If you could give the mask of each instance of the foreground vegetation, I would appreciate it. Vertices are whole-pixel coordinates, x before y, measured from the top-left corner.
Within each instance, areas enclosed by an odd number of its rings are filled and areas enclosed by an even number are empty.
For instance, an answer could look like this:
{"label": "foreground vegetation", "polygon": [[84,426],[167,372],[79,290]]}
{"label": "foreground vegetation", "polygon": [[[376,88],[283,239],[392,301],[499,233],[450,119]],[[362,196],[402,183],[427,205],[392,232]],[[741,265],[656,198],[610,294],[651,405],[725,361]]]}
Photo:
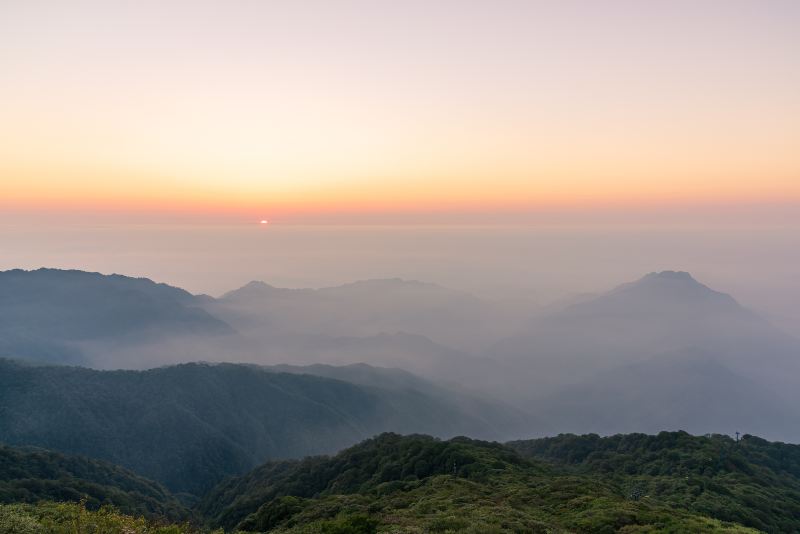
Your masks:
{"label": "foreground vegetation", "polygon": [[191,521],[123,514],[108,506],[93,509],[82,503],[49,503],[0,505],[0,532],[71,534],[187,534],[268,532],[306,534],[441,533],[561,532],[638,533],[661,532],[800,532],[800,446],[770,443],[748,435],[738,442],[724,436],[695,437],[678,431],[652,436],[637,434],[609,437],[564,435],[552,438],[514,442],[504,445],[461,438],[444,441],[429,437],[383,434],[330,457],[312,457],[301,460],[269,462],[243,476],[229,479],[217,486],[195,507]]}
{"label": "foreground vegetation", "polygon": [[[425,436],[402,436],[385,434],[344,451],[332,458],[312,458],[301,461],[268,463],[247,475],[221,485],[205,499],[198,510],[215,526],[251,532],[475,532],[748,532],[744,527],[680,509],[658,500],[631,498],[617,485],[592,476],[572,474],[525,458],[506,446],[463,438],[441,441]],[[335,530],[331,522],[362,521],[357,525]]]}
{"label": "foreground vegetation", "polygon": [[513,442],[508,445],[528,457],[549,462],[576,476],[600,477],[636,498],[661,502],[677,509],[683,509],[722,520],[735,522],[768,532],[800,532],[800,446],[767,441],[747,434],[737,441],[724,435],[692,436],[684,432],[662,432],[657,435],[634,434],[605,437],[594,435],[563,435],[551,438]]}
{"label": "foreground vegetation", "polygon": [[188,518],[189,511],[161,485],[111,463],[79,456],[72,456],[35,448],[16,448],[0,445],[0,503],[37,503],[43,501],[59,501],[84,502],[86,508],[96,510],[104,506],[111,506],[126,514],[176,521]]}
{"label": "foreground vegetation", "polygon": [[86,509],[83,503],[62,503],[42,502],[35,505],[24,504],[0,505],[0,533],[7,534],[199,534],[199,531],[186,524],[179,524],[150,520],[120,513],[112,507],[104,507],[94,511]]}

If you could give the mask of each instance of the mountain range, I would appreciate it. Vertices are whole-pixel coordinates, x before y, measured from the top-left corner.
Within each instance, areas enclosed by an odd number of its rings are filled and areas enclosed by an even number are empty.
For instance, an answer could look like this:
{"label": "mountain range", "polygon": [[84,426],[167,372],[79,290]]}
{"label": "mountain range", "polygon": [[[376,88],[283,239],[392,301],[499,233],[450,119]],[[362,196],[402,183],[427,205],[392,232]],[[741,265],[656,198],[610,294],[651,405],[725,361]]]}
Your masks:
{"label": "mountain range", "polygon": [[[8,358],[107,369],[142,369],[198,361],[304,366],[311,375],[315,365],[344,366],[362,363],[407,371],[438,388],[438,403],[446,397],[450,407],[475,401],[505,407],[512,416],[485,431],[476,437],[506,437],[569,431],[625,432],[687,429],[698,432],[752,431],[773,439],[800,441],[800,425],[789,407],[800,400],[794,377],[800,373],[800,341],[776,328],[726,294],[717,292],[681,271],[657,272],[597,295],[584,295],[564,304],[538,310],[505,308],[498,304],[433,284],[395,279],[369,280],[324,289],[285,289],[254,281],[217,299],[146,280],[114,275],[42,269],[0,273],[0,355]],[[506,424],[508,419],[520,420],[520,411],[527,417],[523,425]],[[352,443],[366,434],[353,434]]]}
{"label": "mountain range", "polygon": [[[292,290],[254,283],[216,299],[146,280],[115,275],[44,269],[0,272],[0,443],[0,521],[0,530],[40,532],[91,521],[99,531],[198,533],[214,528],[285,532],[469,531],[798,532],[800,460],[797,445],[769,442],[750,434],[800,443],[800,418],[795,412],[800,343],[727,295],[711,289],[684,272],[662,271],[597,295],[586,295],[547,309],[510,308],[436,285],[392,279],[357,282],[335,288]],[[482,440],[516,440],[503,445]]]}
{"label": "mountain range", "polygon": [[491,304],[472,295],[433,284],[399,279],[377,279],[360,281],[335,287],[316,289],[290,289],[276,288],[263,282],[252,282],[239,289],[230,292],[209,304],[208,310],[241,331],[266,336],[284,336],[288,335],[367,338],[381,334],[404,332],[426,337],[436,343],[459,349],[468,349],[476,342],[490,338],[497,327],[496,322],[488,320]]}

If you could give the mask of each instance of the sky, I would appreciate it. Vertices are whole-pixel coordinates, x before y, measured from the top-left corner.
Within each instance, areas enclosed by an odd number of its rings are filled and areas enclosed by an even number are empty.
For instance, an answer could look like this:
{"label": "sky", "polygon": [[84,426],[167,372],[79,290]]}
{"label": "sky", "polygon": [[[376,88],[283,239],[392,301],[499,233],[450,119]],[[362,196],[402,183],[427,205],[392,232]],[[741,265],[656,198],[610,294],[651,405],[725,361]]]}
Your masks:
{"label": "sky", "polygon": [[460,223],[518,220],[554,212],[574,216],[597,213],[607,218],[663,212],[676,219],[687,208],[699,216],[744,210],[795,214],[800,199],[800,2],[790,0],[614,1],[295,1],[76,1],[4,0],[0,7],[0,208],[8,217],[89,220],[170,219],[253,221],[265,219],[284,224],[421,222]]}
{"label": "sky", "polygon": [[58,267],[143,276],[216,296],[256,278],[287,287],[321,287],[367,278],[398,276],[435,282],[495,298],[529,298],[544,303],[575,293],[603,291],[654,270],[687,270],[716,289],[729,292],[792,331],[800,333],[800,254],[800,2],[792,0],[419,1],[79,0],[0,0],[0,269]]}

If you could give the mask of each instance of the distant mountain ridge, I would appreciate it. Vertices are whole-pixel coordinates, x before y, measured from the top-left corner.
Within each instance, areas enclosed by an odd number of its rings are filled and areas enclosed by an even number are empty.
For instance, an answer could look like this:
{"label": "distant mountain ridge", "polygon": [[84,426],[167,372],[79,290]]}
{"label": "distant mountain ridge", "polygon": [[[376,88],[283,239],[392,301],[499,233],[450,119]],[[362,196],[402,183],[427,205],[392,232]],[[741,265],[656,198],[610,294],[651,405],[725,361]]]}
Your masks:
{"label": "distant mountain ridge", "polygon": [[[730,424],[775,439],[798,440],[792,416],[784,407],[800,402],[796,378],[800,373],[800,341],[780,331],[730,296],[707,287],[684,271],[654,272],[601,294],[589,295],[529,314],[524,307],[512,309],[434,284],[398,279],[365,280],[322,289],[284,289],[255,281],[216,300],[150,281],[114,275],[43,269],[0,273],[0,356],[105,369],[144,369],[193,361],[238,362],[266,365],[306,366],[316,364],[345,366],[361,363],[410,371],[434,385],[437,392],[423,388],[425,399],[465,415],[458,402],[478,410],[472,422],[482,421],[488,430],[477,437],[510,437],[506,431],[525,414],[540,433],[550,430],[600,430],[599,420],[618,432],[681,428],[723,430]],[[358,370],[319,367],[297,372],[334,378],[341,373],[362,390],[373,385],[356,380]],[[394,389],[391,400],[395,407],[423,409],[415,403],[413,390]],[[369,373],[379,382],[390,377]],[[692,410],[690,398],[701,408]]]}
{"label": "distant mountain ridge", "polygon": [[488,320],[493,308],[486,302],[470,294],[430,283],[391,278],[363,280],[338,286],[315,289],[293,289],[277,288],[263,282],[251,282],[241,288],[227,293],[206,308],[209,312],[231,324],[239,331],[255,336],[278,336],[295,335],[341,337],[365,337],[402,332],[426,337],[439,344],[458,349],[472,346],[475,341],[490,336],[494,323]]}
{"label": "distant mountain ridge", "polygon": [[681,312],[691,315],[712,313],[739,314],[750,319],[756,319],[757,315],[744,308],[730,295],[716,291],[694,279],[690,273],[682,271],[663,271],[650,273],[636,281],[620,285],[606,293],[572,305],[562,312],[563,314],[620,313],[630,314],[641,313],[655,314],[665,311],[666,306],[677,306]]}
{"label": "distant mountain ridge", "polygon": [[778,439],[800,442],[800,414],[779,394],[749,378],[734,373],[714,356],[699,350],[686,350],[679,353],[663,354],[646,361],[627,364],[599,373],[590,379],[566,386],[557,392],[534,401],[542,407],[540,415],[544,421],[543,426],[551,433],[571,432],[612,434],[634,432],[654,433],[663,430],[684,430],[696,434],[733,432],[738,429],[753,434],[774,436]]}
{"label": "distant mountain ridge", "polygon": [[0,272],[0,356],[23,358],[46,362],[92,365],[95,353],[120,345],[135,346],[160,340],[188,337],[207,338],[214,336],[234,335],[235,331],[227,324],[201,309],[205,299],[194,296],[184,290],[145,279],[72,270],[39,269],[34,271],[15,270]]}
{"label": "distant mountain ridge", "polygon": [[716,353],[723,360],[740,363],[745,356],[742,350],[792,350],[797,341],[779,331],[755,313],[739,305],[733,297],[713,290],[698,282],[687,272],[666,271],[659,273],[651,273],[634,282],[625,284],[595,297],[585,299],[531,322],[524,332],[501,341],[491,349],[500,360],[521,362],[536,360],[541,364],[540,370],[549,371],[551,367],[569,363],[566,368],[575,370],[573,363],[581,363],[586,373],[593,373],[598,362],[607,367],[648,359],[656,355],[690,349],[699,349]]}
{"label": "distant mountain ridge", "polygon": [[459,294],[467,298],[475,298],[468,294],[456,291],[436,284],[414,280],[408,280],[400,278],[378,278],[372,279],[359,280],[335,286],[316,288],[283,288],[274,286],[259,280],[252,281],[239,288],[230,291],[222,295],[219,300],[238,300],[257,299],[275,294],[299,295],[330,294],[332,295],[354,291],[394,291],[415,290],[439,292],[453,295]]}

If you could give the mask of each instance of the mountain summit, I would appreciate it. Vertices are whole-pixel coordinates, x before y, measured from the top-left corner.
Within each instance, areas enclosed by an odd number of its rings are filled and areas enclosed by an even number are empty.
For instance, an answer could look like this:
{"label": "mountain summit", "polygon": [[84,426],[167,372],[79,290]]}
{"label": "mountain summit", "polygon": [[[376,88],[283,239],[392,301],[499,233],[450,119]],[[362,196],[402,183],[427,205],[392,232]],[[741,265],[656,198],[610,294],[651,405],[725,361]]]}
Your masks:
{"label": "mountain summit", "polygon": [[683,271],[664,271],[650,273],[636,281],[624,284],[594,299],[576,304],[569,308],[568,312],[588,312],[601,311],[605,314],[611,312],[654,313],[677,311],[683,313],[708,315],[722,313],[747,314],[751,319],[754,315],[742,308],[734,298],[727,294],[716,291],[697,281],[690,273]]}
{"label": "mountain summit", "polygon": [[697,281],[689,272],[683,271],[668,271],[652,272],[647,274],[637,281],[627,285],[631,285],[666,288],[681,288],[692,289],[700,291],[704,290],[713,291],[707,286]]}
{"label": "mountain summit", "polygon": [[205,309],[230,324],[238,331],[273,345],[277,338],[288,335],[297,336],[370,337],[385,333],[407,332],[427,337],[438,343],[459,349],[468,349],[489,335],[491,311],[486,303],[473,295],[430,283],[396,278],[362,280],[334,287],[291,289],[274,287],[263,282],[252,282],[226,294]]}
{"label": "mountain summit", "polygon": [[[526,330],[497,344],[492,352],[514,369],[513,378],[506,378],[506,391],[513,391],[513,382],[520,395],[545,396],[566,384],[581,384],[584,392],[594,387],[601,376],[632,376],[630,369],[656,383],[659,376],[665,377],[662,367],[665,358],[676,369],[684,369],[674,361],[675,355],[704,354],[718,367],[737,378],[747,377],[758,384],[752,387],[788,395],[793,388],[786,377],[797,375],[797,343],[773,327],[762,317],[742,306],[730,295],[711,289],[683,271],[663,271],[650,273],[635,281],[621,285],[594,298],[575,303],[557,312],[530,323]],[[682,380],[667,378],[675,403],[680,402]],[[642,398],[630,400],[629,405],[654,406],[647,402],[647,390],[636,389]],[[613,391],[617,386],[631,392],[636,388],[614,380],[604,391]],[[710,385],[720,373],[708,371],[703,378]],[[662,426],[673,423],[654,416],[655,410],[650,416]]]}
{"label": "mountain summit", "polygon": [[689,272],[683,271],[676,271],[666,270],[659,272],[652,272],[646,275],[643,279],[653,280],[651,279],[670,280],[679,280],[699,284],[692,276]]}

